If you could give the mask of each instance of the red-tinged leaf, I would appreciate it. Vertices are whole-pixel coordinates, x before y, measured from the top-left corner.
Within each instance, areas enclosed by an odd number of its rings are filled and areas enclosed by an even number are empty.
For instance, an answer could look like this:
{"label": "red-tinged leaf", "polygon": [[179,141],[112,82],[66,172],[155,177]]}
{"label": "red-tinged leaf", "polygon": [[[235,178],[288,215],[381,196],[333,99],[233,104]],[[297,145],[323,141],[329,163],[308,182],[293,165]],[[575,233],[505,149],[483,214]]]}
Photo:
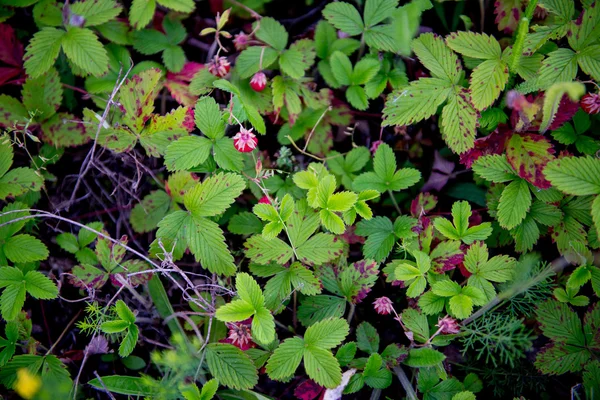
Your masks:
{"label": "red-tinged leaf", "polygon": [[17,38],[13,29],[10,25],[0,24],[0,62],[7,65],[0,66],[0,86],[12,80],[21,77],[23,80],[25,76],[23,66],[23,44],[17,40]]}
{"label": "red-tinged leaf", "polygon": [[548,130],[555,130],[559,128],[567,122],[570,121],[577,112],[579,108],[579,103],[571,101],[568,95],[564,95],[559,104],[558,110]]}
{"label": "red-tinged leaf", "polygon": [[355,234],[356,226],[352,225],[351,226],[347,226],[347,227],[344,233],[340,236],[342,240],[349,244],[355,244],[357,243],[364,244],[365,240],[365,238],[361,236],[359,236]]}
{"label": "red-tinged leaf", "polygon": [[521,16],[522,10],[523,0],[496,0],[494,12],[496,16],[495,22],[498,26],[498,30],[503,31],[506,33],[511,33],[515,31]]}
{"label": "red-tinged leaf", "polygon": [[297,386],[294,392],[295,397],[300,400],[313,400],[317,398],[325,388],[310,380],[305,380]]}
{"label": "red-tinged leaf", "polygon": [[198,97],[191,94],[189,90],[189,84],[196,73],[204,67],[204,64],[193,62],[186,62],[182,70],[177,73],[168,72],[166,79],[165,86],[169,91],[172,97],[179,103],[189,107],[193,107]]}
{"label": "red-tinged leaf", "polygon": [[510,119],[511,124],[515,131],[520,132],[532,130],[536,131],[540,124],[542,119],[543,94],[539,94],[536,96],[530,95],[526,96],[519,94],[513,99],[507,99],[508,106],[513,109]]}
{"label": "red-tinged leaf", "polygon": [[[515,131],[520,132],[529,131],[534,132],[539,130],[543,117],[543,110],[544,94],[540,93],[535,96],[531,95],[523,96],[521,93],[514,96],[507,96],[507,105],[513,109],[510,119],[512,125]],[[579,103],[571,101],[567,95],[564,95],[560,103],[555,117],[549,128],[551,130],[555,130],[559,128],[571,119],[579,109]]]}
{"label": "red-tinged leaf", "polygon": [[508,143],[506,152],[508,161],[514,169],[518,172],[519,176],[541,189],[546,189],[551,187],[550,183],[543,174],[543,169],[549,161],[553,160],[555,152],[551,143],[543,135],[531,134],[514,134]]}
{"label": "red-tinged leaf", "polygon": [[487,136],[475,140],[474,147],[468,151],[460,155],[460,163],[464,165],[469,169],[475,161],[480,157],[484,155],[498,154],[502,154],[506,148],[506,143],[512,134],[512,130],[505,124],[500,124],[496,130]]}
{"label": "red-tinged leaf", "polygon": [[10,25],[0,24],[0,61],[14,67],[22,67],[24,50],[23,45],[18,41],[13,29]]}
{"label": "red-tinged leaf", "polygon": [[[444,243],[449,243],[447,242],[441,242],[432,252],[431,267],[433,272],[439,273],[443,273],[450,270],[454,269],[458,266],[462,264],[464,260],[464,255],[463,251],[459,248],[453,248]],[[435,254],[435,257],[432,256]]]}
{"label": "red-tinged leaf", "polygon": [[419,218],[425,215],[436,207],[438,200],[436,196],[426,192],[425,193],[421,193],[411,202],[411,206],[410,210],[412,217]]}

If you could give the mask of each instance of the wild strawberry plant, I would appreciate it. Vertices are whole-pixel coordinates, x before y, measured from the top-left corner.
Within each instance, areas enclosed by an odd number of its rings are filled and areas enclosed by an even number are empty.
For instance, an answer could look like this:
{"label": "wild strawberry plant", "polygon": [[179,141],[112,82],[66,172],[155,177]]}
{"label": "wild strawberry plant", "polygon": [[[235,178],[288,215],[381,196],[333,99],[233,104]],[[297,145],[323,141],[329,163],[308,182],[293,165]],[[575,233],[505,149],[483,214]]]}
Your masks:
{"label": "wild strawberry plant", "polygon": [[383,398],[471,400],[477,398],[596,398],[600,392],[599,365],[600,228],[599,89],[600,7],[592,1],[544,0],[500,0],[471,9],[466,2],[375,0],[316,4],[290,1],[285,10],[266,0],[210,2],[210,7],[197,7],[193,1],[37,0],[0,1],[0,200],[0,383],[10,396],[28,399],[142,397],[160,399]]}

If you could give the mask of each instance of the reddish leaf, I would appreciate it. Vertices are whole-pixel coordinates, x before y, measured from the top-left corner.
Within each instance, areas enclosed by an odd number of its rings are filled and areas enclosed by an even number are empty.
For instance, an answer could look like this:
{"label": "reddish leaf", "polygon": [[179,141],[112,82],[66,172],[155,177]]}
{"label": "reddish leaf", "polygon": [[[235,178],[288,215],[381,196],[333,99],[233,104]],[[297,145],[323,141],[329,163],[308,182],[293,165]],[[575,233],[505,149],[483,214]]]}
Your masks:
{"label": "reddish leaf", "polygon": [[411,202],[411,206],[410,211],[412,216],[416,218],[420,218],[421,216],[425,215],[436,207],[438,200],[436,196],[426,192],[425,193],[421,193]]}
{"label": "reddish leaf", "polygon": [[494,13],[496,16],[495,22],[498,26],[498,30],[503,31],[506,33],[511,33],[515,31],[521,16],[523,0],[497,0],[495,3]]}
{"label": "reddish leaf", "polygon": [[502,154],[506,148],[506,143],[512,132],[508,126],[504,124],[500,124],[496,130],[487,136],[475,140],[474,148],[460,155],[460,163],[464,165],[469,169],[475,161],[480,157],[484,155],[497,154]]}
{"label": "reddish leaf", "polygon": [[320,386],[312,380],[305,380],[296,387],[294,394],[297,399],[304,400],[313,400],[319,396],[324,389],[324,387]]}
{"label": "reddish leaf", "polygon": [[541,189],[546,189],[551,187],[550,183],[543,174],[543,169],[548,162],[554,159],[554,150],[552,145],[544,136],[535,134],[514,134],[508,144],[506,153],[508,161],[514,169],[518,172],[519,176]]}
{"label": "reddish leaf", "polygon": [[6,66],[0,66],[0,86],[12,79],[22,75],[24,78],[23,59],[23,44],[19,42],[12,27],[5,24],[0,24],[0,62],[6,64]]}
{"label": "reddish leaf", "polygon": [[564,95],[559,104],[558,110],[555,117],[550,126],[548,130],[555,130],[559,128],[567,122],[570,121],[577,112],[579,108],[579,103],[571,101],[567,95]]}
{"label": "reddish leaf", "polygon": [[189,90],[189,84],[196,73],[204,67],[204,64],[193,62],[186,62],[182,70],[178,73],[167,72],[165,85],[171,95],[178,103],[189,107],[193,107],[197,99],[197,96],[192,95]]}

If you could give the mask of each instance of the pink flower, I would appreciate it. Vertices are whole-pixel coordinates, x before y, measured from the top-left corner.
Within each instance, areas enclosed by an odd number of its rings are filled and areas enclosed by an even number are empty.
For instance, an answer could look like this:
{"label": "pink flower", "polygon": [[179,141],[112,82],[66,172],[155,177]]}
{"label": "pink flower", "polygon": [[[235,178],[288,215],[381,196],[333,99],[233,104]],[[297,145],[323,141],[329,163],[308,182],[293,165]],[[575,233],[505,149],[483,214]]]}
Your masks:
{"label": "pink flower", "polygon": [[378,141],[373,142],[370,148],[371,153],[374,154],[375,154],[379,146],[380,145],[384,142],[380,140],[376,140]]}
{"label": "pink flower", "polygon": [[440,333],[445,334],[455,334],[460,332],[460,327],[455,319],[454,319],[449,316],[444,317],[438,321],[437,327],[440,328]]}
{"label": "pink flower", "polygon": [[224,77],[229,72],[230,68],[230,64],[226,57],[222,57],[214,56],[213,60],[208,63],[208,71],[212,74],[218,77]]}
{"label": "pink flower", "polygon": [[244,324],[233,324],[228,324],[229,332],[228,338],[232,344],[238,347],[243,350],[248,348],[252,338],[251,334],[250,327]]}
{"label": "pink flower", "polygon": [[253,90],[257,92],[262,92],[265,88],[267,83],[267,79],[265,74],[261,71],[254,74],[254,75],[250,81],[250,85]]}
{"label": "pink flower", "polygon": [[392,301],[389,298],[385,297],[381,297],[379,298],[378,298],[373,302],[374,308],[377,313],[381,315],[388,315],[394,310]]}
{"label": "pink flower", "polygon": [[249,43],[249,36],[243,32],[240,33],[235,35],[233,41],[236,50],[241,51],[247,48]]}
{"label": "pink flower", "polygon": [[582,108],[586,113],[591,114],[598,114],[600,111],[600,95],[593,93],[589,93],[584,95],[580,102]]}
{"label": "pink flower", "polygon": [[240,152],[249,152],[253,151],[256,147],[258,143],[256,136],[252,132],[252,127],[249,131],[243,127],[240,127],[240,131],[233,137],[234,143],[234,147]]}
{"label": "pink flower", "polygon": [[272,203],[269,197],[267,196],[263,196],[259,201],[258,203],[261,204],[272,204]]}

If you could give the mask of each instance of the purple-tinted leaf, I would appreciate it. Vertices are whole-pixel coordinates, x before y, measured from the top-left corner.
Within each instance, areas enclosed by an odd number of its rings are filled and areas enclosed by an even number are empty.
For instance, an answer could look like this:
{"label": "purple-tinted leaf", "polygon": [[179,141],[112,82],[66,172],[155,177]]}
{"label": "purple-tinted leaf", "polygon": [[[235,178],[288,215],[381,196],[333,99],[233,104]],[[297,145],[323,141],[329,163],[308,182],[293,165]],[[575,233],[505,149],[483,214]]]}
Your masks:
{"label": "purple-tinted leaf", "polygon": [[508,161],[518,174],[522,178],[541,189],[547,189],[551,187],[550,183],[545,177],[543,173],[543,169],[549,161],[554,159],[554,150],[552,144],[543,135],[531,134],[522,134],[515,133],[511,138],[508,144],[506,152]]}

